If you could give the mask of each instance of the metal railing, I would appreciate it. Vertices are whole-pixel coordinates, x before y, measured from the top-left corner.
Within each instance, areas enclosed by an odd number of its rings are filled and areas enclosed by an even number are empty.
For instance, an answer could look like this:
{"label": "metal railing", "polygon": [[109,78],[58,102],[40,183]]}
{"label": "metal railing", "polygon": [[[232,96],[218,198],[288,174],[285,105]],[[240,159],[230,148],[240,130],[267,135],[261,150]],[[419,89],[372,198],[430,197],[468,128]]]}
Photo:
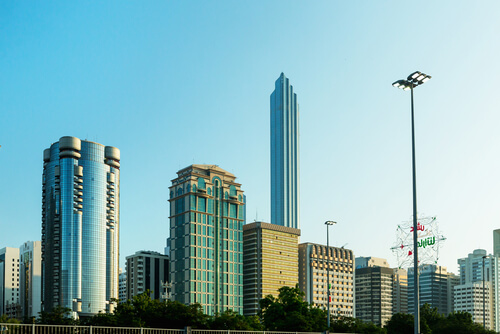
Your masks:
{"label": "metal railing", "polygon": [[0,334],[323,334],[316,332],[309,333],[305,332],[293,332],[271,331],[253,331],[231,330],[219,330],[191,329],[189,326],[184,329],[168,329],[146,328],[118,327],[88,326],[58,325],[26,324],[0,323]]}
{"label": "metal railing", "polygon": [[59,325],[23,324],[1,323],[0,326],[0,334],[184,334],[186,331],[179,329],[167,329],[145,328],[117,327],[87,326]]}

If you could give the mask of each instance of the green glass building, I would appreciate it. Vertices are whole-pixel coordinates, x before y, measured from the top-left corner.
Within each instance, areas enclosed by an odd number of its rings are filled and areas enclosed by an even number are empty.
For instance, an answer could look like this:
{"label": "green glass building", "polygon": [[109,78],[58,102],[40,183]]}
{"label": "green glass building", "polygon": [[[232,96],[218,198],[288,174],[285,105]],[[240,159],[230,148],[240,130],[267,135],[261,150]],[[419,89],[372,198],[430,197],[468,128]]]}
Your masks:
{"label": "green glass building", "polygon": [[230,309],[241,314],[243,313],[243,225],[245,221],[245,198],[240,184],[235,182],[236,176],[214,165],[192,165],[177,172],[178,176],[173,180],[170,189],[170,236],[168,240],[170,251],[170,271],[172,299],[185,304],[200,303],[205,313],[210,315]]}

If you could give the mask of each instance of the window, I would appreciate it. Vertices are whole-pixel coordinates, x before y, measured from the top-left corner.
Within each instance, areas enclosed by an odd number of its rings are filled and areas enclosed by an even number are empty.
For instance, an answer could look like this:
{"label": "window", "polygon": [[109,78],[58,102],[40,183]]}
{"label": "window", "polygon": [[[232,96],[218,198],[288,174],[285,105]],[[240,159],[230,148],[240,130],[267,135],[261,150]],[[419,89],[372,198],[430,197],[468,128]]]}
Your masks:
{"label": "window", "polygon": [[205,212],[206,212],[206,199],[201,197],[198,197],[198,211]]}
{"label": "window", "polygon": [[206,188],[205,181],[203,178],[198,178],[198,188],[200,189],[204,189]]}

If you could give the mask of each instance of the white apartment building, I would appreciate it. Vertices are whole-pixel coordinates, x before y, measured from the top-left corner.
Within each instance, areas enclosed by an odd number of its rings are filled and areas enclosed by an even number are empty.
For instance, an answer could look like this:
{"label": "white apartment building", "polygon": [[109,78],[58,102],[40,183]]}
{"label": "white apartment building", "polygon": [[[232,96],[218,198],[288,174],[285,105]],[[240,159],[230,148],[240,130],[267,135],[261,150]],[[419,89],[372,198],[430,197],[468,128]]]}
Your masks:
{"label": "white apartment building", "polygon": [[[491,282],[485,282],[484,289],[481,282],[468,283],[455,286],[454,291],[454,310],[457,311],[467,312],[471,314],[473,321],[482,325],[484,323],[486,328],[492,328],[492,317],[493,310]],[[484,312],[482,311],[484,306]]]}
{"label": "white apartment building", "polygon": [[21,309],[20,308],[19,273],[19,249],[17,248],[7,247],[0,249],[0,314],[6,314],[10,317],[15,318],[20,318]]}
{"label": "white apartment building", "polygon": [[[455,298],[454,305],[455,311],[464,310],[472,314],[473,321],[481,325],[485,322],[487,328],[500,332],[500,324],[498,299],[499,293],[499,257],[494,255],[488,255],[485,249],[476,249],[465,258],[461,258],[457,260],[460,272],[460,285],[456,286],[454,294]],[[485,306],[484,319],[483,317],[483,297]]]}

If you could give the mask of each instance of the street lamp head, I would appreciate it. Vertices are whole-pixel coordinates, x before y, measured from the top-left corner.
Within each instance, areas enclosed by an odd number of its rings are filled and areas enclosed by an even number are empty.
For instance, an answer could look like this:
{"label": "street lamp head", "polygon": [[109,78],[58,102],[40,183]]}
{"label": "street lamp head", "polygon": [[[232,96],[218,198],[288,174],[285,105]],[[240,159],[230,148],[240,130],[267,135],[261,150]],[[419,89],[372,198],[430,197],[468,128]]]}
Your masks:
{"label": "street lamp head", "polygon": [[407,80],[411,81],[412,80],[416,79],[418,77],[422,74],[420,71],[417,71],[413,73],[408,76]]}
{"label": "street lamp head", "polygon": [[327,221],[326,220],[325,225],[333,225],[338,223],[334,221],[333,221]]}
{"label": "street lamp head", "polygon": [[399,80],[393,83],[392,85],[397,88],[399,88],[405,90],[405,91],[415,87],[424,83],[431,79],[431,76],[426,74],[419,71],[417,71],[410,74],[407,78],[407,80]]}
{"label": "street lamp head", "polygon": [[422,84],[429,80],[432,77],[428,75],[419,71],[416,71],[408,76],[407,80],[413,84],[414,84],[414,87]]}
{"label": "street lamp head", "polygon": [[410,89],[412,84],[408,81],[404,80],[398,80],[392,84],[394,87],[399,88],[404,90],[408,90]]}

